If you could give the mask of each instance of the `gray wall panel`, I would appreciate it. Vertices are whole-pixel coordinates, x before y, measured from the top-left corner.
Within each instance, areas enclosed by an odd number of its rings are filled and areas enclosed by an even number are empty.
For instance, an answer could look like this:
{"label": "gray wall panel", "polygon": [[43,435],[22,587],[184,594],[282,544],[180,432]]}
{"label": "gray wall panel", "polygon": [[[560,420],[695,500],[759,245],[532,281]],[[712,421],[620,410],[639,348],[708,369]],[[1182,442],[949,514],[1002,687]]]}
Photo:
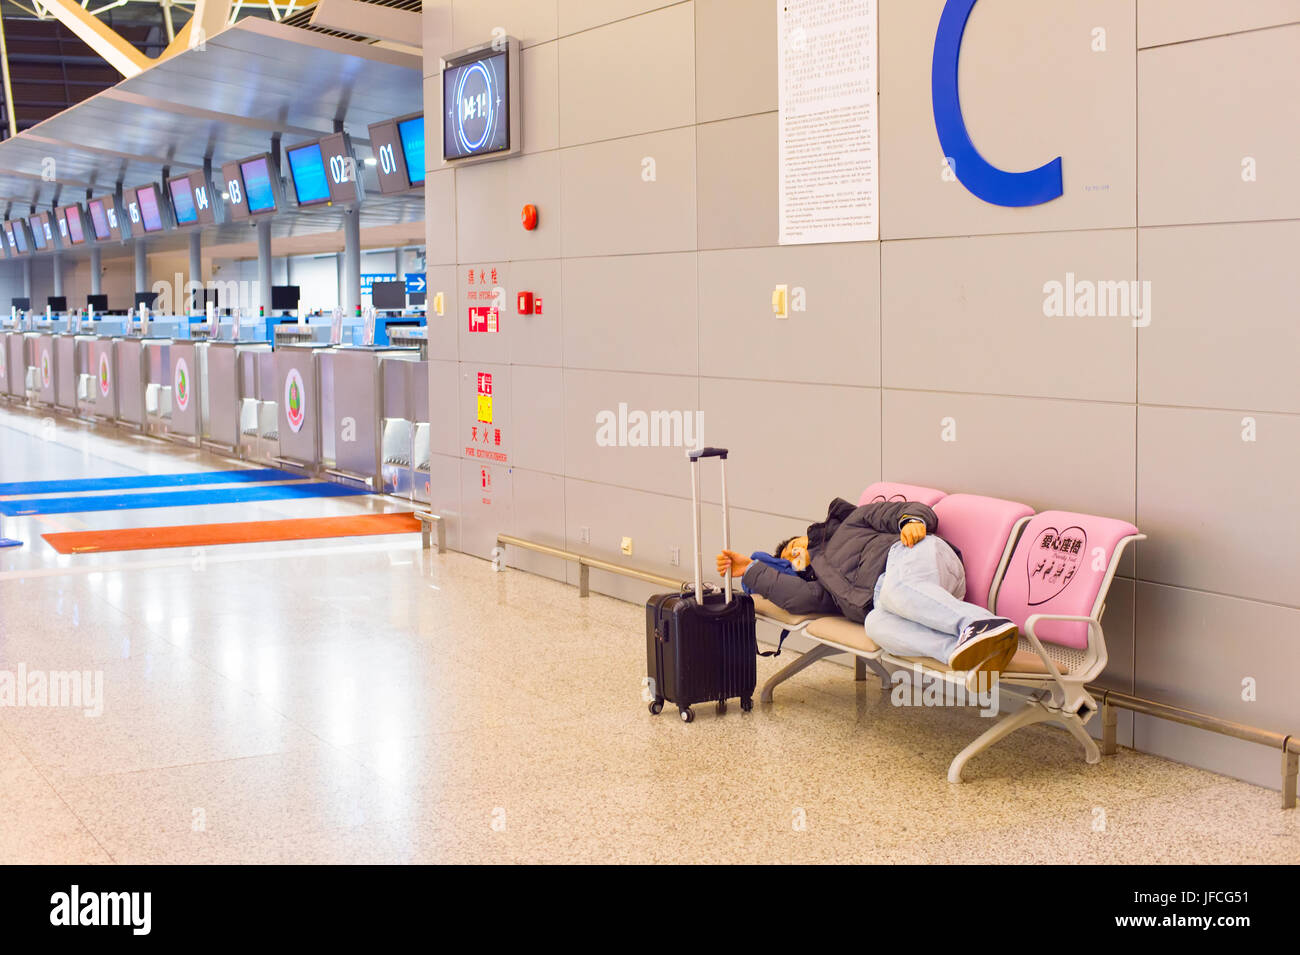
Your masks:
{"label": "gray wall panel", "polygon": [[775,112],[702,125],[697,128],[698,222],[698,245],[700,249],[721,249],[776,245],[778,241],[777,216],[777,117]]}
{"label": "gray wall panel", "polygon": [[[562,246],[567,257],[670,251],[694,250],[696,233],[695,168],[695,130],[688,128],[566,149],[561,152],[563,209]],[[654,179],[646,178],[651,161]]]}
{"label": "gray wall panel", "polygon": [[[1140,222],[1144,225],[1300,218],[1300,178],[1294,175],[1294,158],[1300,151],[1300,122],[1296,122],[1294,103],[1300,100],[1300,24],[1142,51],[1138,57],[1139,121]],[[1243,180],[1243,162],[1248,156],[1255,161],[1255,181]]]}
{"label": "gray wall panel", "polygon": [[689,4],[681,4],[562,38],[559,42],[560,144],[569,146],[690,125],[695,122],[694,39],[693,11]]}
{"label": "gray wall panel", "polygon": [[1139,411],[1138,496],[1139,526],[1151,537],[1142,550],[1140,565],[1142,579],[1300,607],[1300,575],[1296,574],[1300,521],[1300,501],[1296,494],[1296,449],[1300,447],[1300,416],[1255,414],[1256,441],[1242,440],[1245,413],[1168,408],[1144,407]]}
{"label": "gray wall panel", "polygon": [[1169,44],[1289,23],[1300,22],[1300,0],[1251,0],[1245,3],[1224,3],[1219,0],[1138,0],[1138,39],[1141,47]]}
{"label": "gray wall panel", "polygon": [[568,367],[695,375],[698,367],[692,343],[697,330],[697,255],[688,253],[565,259],[563,266],[563,283],[565,295],[564,364]]}
{"label": "gray wall panel", "polygon": [[777,18],[771,5],[753,0],[695,0],[697,105],[699,122],[772,111],[778,107],[777,70]]}
{"label": "gray wall panel", "polygon": [[1300,220],[1288,222],[1140,229],[1139,249],[1143,278],[1150,281],[1158,307],[1149,327],[1141,330],[1140,367],[1141,401],[1151,403],[1300,413],[1300,388],[1297,384],[1297,358],[1300,354],[1300,310],[1296,289],[1296,263],[1300,240]]}
{"label": "gray wall panel", "polygon": [[[877,386],[880,378],[879,243],[855,243],[704,252],[699,257],[700,339],[700,369],[709,376]],[[791,300],[801,293],[806,310],[797,312],[792,304],[789,318],[779,319],[772,313],[771,298],[775,285],[786,285]]]}
{"label": "gray wall panel", "polygon": [[[1133,229],[890,242],[884,247],[882,275],[883,352],[887,358],[882,375],[885,386],[1000,394],[1132,402],[1136,383],[1134,304],[1146,296],[1132,294],[1137,277],[1136,238]],[[1046,284],[1058,283],[1062,289],[1106,282],[1116,292],[1100,297],[1109,313],[1128,302],[1129,314],[1113,317],[1045,314]],[[1076,304],[1088,305],[1078,294]]]}

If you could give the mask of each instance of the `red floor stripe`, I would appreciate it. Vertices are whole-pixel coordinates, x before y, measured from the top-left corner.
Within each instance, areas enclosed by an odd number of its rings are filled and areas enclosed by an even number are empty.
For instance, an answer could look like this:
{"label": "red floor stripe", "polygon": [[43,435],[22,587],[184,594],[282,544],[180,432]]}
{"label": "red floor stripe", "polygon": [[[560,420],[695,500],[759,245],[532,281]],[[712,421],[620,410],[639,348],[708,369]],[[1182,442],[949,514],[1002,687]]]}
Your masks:
{"label": "red floor stripe", "polygon": [[271,521],[204,524],[42,534],[43,539],[62,554],[78,554],[300,540],[420,532],[421,523],[409,512],[324,518],[287,519]]}

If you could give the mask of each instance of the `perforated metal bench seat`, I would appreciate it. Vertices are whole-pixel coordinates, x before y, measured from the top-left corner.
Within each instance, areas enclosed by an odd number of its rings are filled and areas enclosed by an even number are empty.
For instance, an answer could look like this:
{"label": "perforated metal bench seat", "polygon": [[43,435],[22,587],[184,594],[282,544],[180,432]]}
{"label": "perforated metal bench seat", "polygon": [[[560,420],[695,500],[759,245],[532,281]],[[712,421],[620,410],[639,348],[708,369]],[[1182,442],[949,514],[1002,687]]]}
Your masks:
{"label": "perforated metal bench seat", "polygon": [[[956,756],[947,771],[950,782],[958,782],[969,758],[1021,727],[1039,722],[1055,722],[1064,726],[1083,746],[1088,763],[1099,762],[1101,753],[1084,726],[1099,708],[1085,687],[1105,669],[1107,655],[1101,620],[1109,588],[1126,545],[1146,538],[1130,522],[1058,510],[1038,513],[1018,502],[880,481],[864,490],[858,503],[895,500],[917,501],[933,508],[938,519],[937,533],[960,551],[966,574],[966,600],[990,608],[990,614],[1012,619],[1022,631],[1019,649],[1000,677],[1000,684],[1029,689],[1023,706],[995,723]],[[929,658],[895,657],[875,643],[863,625],[837,615],[808,617],[789,614],[762,598],[755,598],[759,617],[788,633],[803,632],[815,645],[768,680],[761,691],[761,700],[772,702],[773,688],[819,660],[848,651],[858,659],[856,677],[864,679],[866,666],[874,671],[886,689],[892,686],[891,668],[918,668],[949,680],[960,679],[960,672]]]}

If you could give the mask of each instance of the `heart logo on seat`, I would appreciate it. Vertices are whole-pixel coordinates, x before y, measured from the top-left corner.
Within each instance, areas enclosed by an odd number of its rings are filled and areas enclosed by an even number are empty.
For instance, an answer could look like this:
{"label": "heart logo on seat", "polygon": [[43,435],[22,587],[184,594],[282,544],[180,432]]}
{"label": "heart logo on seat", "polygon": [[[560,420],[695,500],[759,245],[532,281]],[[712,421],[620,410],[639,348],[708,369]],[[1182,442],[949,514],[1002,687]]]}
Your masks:
{"label": "heart logo on seat", "polygon": [[1029,606],[1038,606],[1048,602],[1063,592],[1075,577],[1087,552],[1087,534],[1081,527],[1071,526],[1062,531],[1054,527],[1044,528],[1034,541],[1027,555],[1026,568],[1029,589],[1028,602]]}

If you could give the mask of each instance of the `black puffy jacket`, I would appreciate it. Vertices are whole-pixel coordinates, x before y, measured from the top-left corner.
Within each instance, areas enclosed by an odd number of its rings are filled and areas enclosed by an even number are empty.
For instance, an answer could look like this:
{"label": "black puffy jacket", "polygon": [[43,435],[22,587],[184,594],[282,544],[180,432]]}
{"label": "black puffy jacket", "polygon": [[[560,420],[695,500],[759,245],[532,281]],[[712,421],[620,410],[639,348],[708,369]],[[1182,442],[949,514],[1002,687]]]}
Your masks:
{"label": "black puffy jacket", "polygon": [[893,543],[898,540],[902,523],[911,516],[923,520],[929,535],[937,530],[937,517],[929,506],[914,502],[875,502],[856,507],[837,497],[830,505],[826,519],[808,528],[810,565],[817,579],[808,579],[780,572],[756,561],[747,568],[742,582],[753,592],[763,595],[792,614],[820,614],[839,613],[856,622],[862,622],[871,608],[876,581],[885,569],[888,553]]}

